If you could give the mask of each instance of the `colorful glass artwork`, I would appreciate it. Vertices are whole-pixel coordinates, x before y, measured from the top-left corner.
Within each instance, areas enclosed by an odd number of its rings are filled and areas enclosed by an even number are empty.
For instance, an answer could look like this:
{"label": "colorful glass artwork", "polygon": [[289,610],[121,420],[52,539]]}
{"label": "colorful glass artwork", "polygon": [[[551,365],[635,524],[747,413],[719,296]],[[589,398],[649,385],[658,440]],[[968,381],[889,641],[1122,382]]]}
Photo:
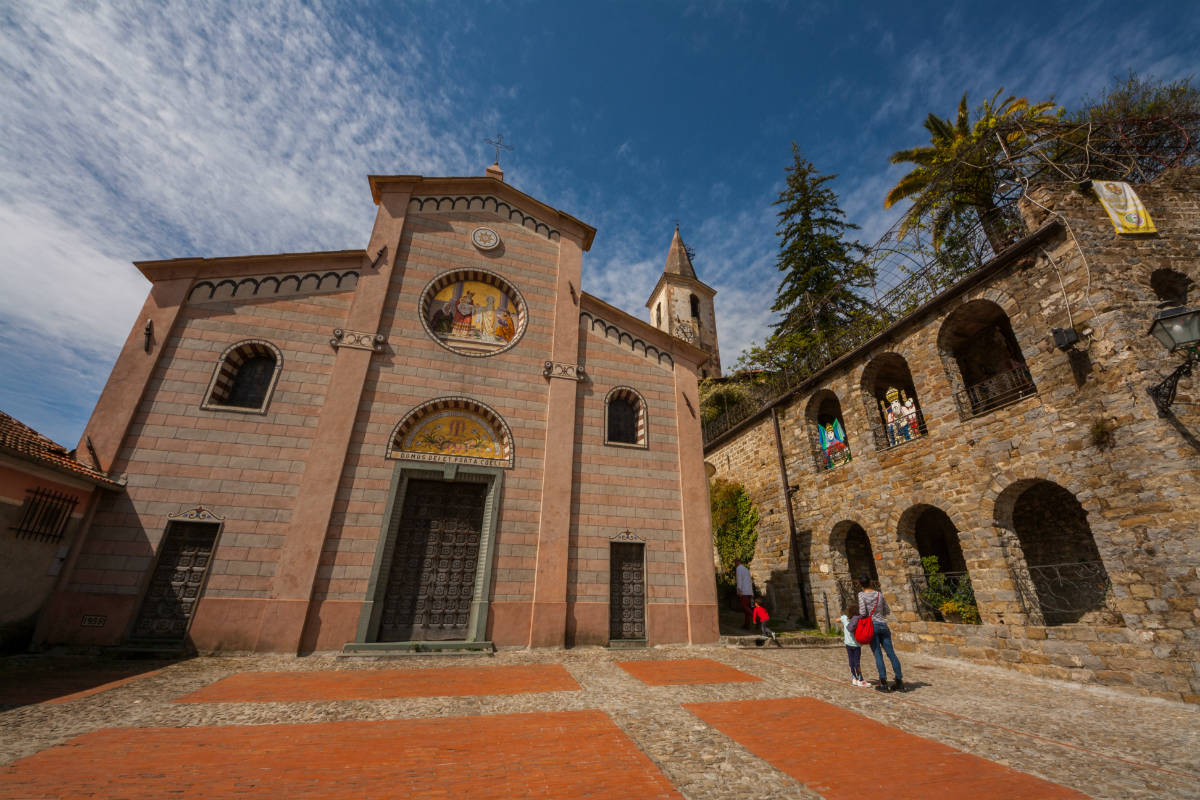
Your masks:
{"label": "colorful glass artwork", "polygon": [[443,287],[429,300],[427,320],[430,331],[447,346],[463,352],[484,354],[507,347],[517,335],[519,318],[518,307],[511,297],[499,287],[479,281],[460,280]]}
{"label": "colorful glass artwork", "polygon": [[483,418],[459,409],[436,413],[421,422],[407,434],[400,445],[404,451],[494,459],[505,458],[501,441],[494,430]]}
{"label": "colorful glass artwork", "polygon": [[898,390],[894,387],[889,387],[885,393],[885,400],[879,401],[889,448],[921,436],[918,416],[915,401],[902,390]]}
{"label": "colorful glass artwork", "polygon": [[847,463],[851,460],[851,453],[846,441],[844,429],[839,419],[835,417],[824,423],[818,421],[818,433],[821,447],[825,460],[825,468],[829,469]]}

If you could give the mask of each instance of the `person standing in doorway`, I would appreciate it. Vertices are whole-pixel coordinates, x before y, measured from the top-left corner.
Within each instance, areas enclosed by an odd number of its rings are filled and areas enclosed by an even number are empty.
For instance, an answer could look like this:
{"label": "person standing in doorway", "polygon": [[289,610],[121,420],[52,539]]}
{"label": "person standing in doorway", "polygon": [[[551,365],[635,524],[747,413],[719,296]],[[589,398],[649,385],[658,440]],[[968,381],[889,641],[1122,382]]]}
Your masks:
{"label": "person standing in doorway", "polygon": [[[887,603],[881,592],[876,589],[870,576],[864,575],[859,582],[863,590],[858,593],[858,609],[860,617],[870,616],[874,627],[874,636],[870,643],[879,676],[879,685],[875,688],[880,691],[904,691],[901,666],[893,647],[890,630],[884,618],[890,612]],[[883,656],[885,651],[893,667],[894,683],[888,687]]]}
{"label": "person standing in doorway", "polygon": [[735,571],[736,587],[740,605],[744,613],[744,628],[753,629],[753,619],[752,604],[754,592],[752,579],[748,568],[739,557],[735,562]]}

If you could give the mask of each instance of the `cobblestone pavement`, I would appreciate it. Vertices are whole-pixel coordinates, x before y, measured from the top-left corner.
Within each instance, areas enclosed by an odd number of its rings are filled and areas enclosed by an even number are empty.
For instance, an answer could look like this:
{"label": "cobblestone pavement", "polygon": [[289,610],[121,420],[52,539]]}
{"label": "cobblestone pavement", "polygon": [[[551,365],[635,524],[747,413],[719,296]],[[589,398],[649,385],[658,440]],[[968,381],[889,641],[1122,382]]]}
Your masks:
{"label": "cobblestone pavement", "polygon": [[[631,786],[657,787],[658,774],[687,799],[843,797],[850,786],[851,755],[864,744],[852,735],[869,719],[888,727],[868,772],[877,774],[886,792],[890,773],[904,773],[887,797],[945,797],[918,773],[944,769],[919,753],[921,737],[1097,798],[1200,798],[1200,708],[1107,690],[1027,677],[1012,671],[902,653],[908,693],[886,694],[851,686],[842,649],[736,649],[714,646],[634,650],[504,651],[494,656],[429,656],[385,660],[334,657],[236,656],[198,658],[169,665],[147,664],[140,676],[107,662],[105,676],[116,682],[102,692],[71,684],[69,669],[54,675],[61,702],[48,702],[45,676],[55,661],[27,657],[0,662],[0,703],[21,702],[23,686],[29,703],[0,711],[0,766],[0,797],[57,796],[65,793],[29,777],[60,778],[55,769],[34,767],[74,751],[77,773],[93,747],[94,797],[152,797],[145,782],[129,782],[120,752],[156,753],[158,737],[175,735],[173,755],[156,766],[162,780],[170,782],[189,751],[179,745],[179,736],[206,736],[205,731],[134,731],[128,729],[271,725],[292,727],[245,729],[243,755],[261,748],[281,730],[280,741],[318,737],[322,759],[381,747],[372,727],[315,724],[411,720],[397,729],[441,745],[446,774],[485,774],[477,749],[504,739],[511,780],[532,780],[533,772],[511,767],[533,757],[540,732],[595,753],[617,747],[621,732],[649,761],[625,757],[616,766],[595,757],[579,767],[574,757],[545,755],[537,783],[529,792],[541,796],[580,796],[570,778],[625,770]],[[581,688],[513,694],[401,697],[278,702],[176,702],[180,698],[236,673],[338,670],[413,670],[457,668],[458,680],[470,682],[474,668],[560,664]],[[792,768],[741,732],[730,738],[684,705],[808,697],[821,703],[744,704],[762,715],[761,738],[779,740],[781,717],[773,709],[787,708],[789,726],[807,718],[827,736],[797,736],[791,745],[809,773]],[[619,661],[709,659],[762,680],[648,685]],[[311,774],[300,797],[378,796],[367,787],[346,794],[320,782],[335,780],[329,771]],[[972,787],[972,797],[1037,797],[1013,781],[998,780],[984,789]],[[279,797],[263,769],[257,782],[240,783],[232,797]],[[563,712],[596,712],[572,717],[582,721],[579,742],[553,732]],[[495,736],[500,714],[519,715],[526,739]],[[502,797],[504,771],[494,771],[471,794]],[[336,775],[342,789],[357,785],[353,758]],[[589,777],[593,797],[627,795]],[[460,731],[463,747],[449,747],[437,732]],[[185,796],[212,795],[167,782]],[[442,796],[411,783],[414,796]],[[376,744],[356,746],[354,735]],[[821,755],[828,757],[829,769],[821,770]],[[93,736],[59,747],[85,733]],[[231,738],[214,731],[209,740]]]}

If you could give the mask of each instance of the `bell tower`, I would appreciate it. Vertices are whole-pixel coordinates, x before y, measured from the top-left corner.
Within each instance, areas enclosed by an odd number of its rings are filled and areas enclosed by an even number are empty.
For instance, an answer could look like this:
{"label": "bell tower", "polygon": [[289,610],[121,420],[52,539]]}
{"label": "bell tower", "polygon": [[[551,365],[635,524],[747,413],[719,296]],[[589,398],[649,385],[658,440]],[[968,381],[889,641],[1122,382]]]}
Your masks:
{"label": "bell tower", "polygon": [[711,353],[711,359],[702,370],[702,377],[720,377],[721,373],[714,305],[716,291],[699,280],[696,275],[689,255],[676,226],[663,271],[646,305],[650,312],[650,322],[657,328]]}

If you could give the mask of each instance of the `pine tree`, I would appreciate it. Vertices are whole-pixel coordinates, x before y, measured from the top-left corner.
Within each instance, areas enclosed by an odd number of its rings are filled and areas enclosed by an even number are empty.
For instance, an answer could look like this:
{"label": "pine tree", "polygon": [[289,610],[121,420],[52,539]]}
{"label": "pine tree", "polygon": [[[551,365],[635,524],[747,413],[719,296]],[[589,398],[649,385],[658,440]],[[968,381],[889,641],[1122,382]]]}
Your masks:
{"label": "pine tree", "polygon": [[872,271],[859,261],[865,250],[858,242],[847,237],[858,227],[845,220],[836,193],[828,185],[837,175],[821,175],[793,142],[793,164],[787,168],[786,184],[775,205],[780,206],[777,236],[781,239],[777,265],[783,275],[772,310],[781,314],[764,346],[752,348],[742,359],[749,366],[776,370],[800,359],[811,362],[813,353],[829,352],[827,341],[852,324],[854,316],[867,310],[868,304],[854,292],[870,285]]}

